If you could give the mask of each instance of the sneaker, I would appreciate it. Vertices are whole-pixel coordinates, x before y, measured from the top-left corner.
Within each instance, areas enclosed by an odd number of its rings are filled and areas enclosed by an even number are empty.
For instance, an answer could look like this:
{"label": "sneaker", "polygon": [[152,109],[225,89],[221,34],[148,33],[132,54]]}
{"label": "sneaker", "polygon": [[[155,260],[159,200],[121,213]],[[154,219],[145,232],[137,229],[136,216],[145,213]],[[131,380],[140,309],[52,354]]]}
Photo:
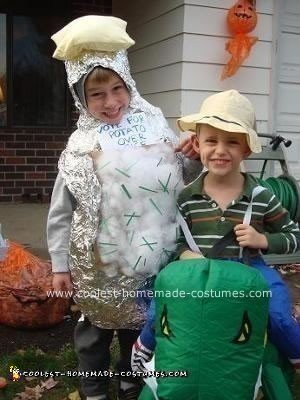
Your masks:
{"label": "sneaker", "polygon": [[289,360],[295,369],[295,372],[298,374],[300,374],[300,359],[289,359]]}
{"label": "sneaker", "polygon": [[[89,400],[91,398],[95,398],[95,399],[99,396],[90,396],[92,397],[87,396],[83,393],[81,389],[78,389],[78,393],[79,393],[80,400]],[[102,395],[100,398],[100,396],[98,397],[102,400],[109,400],[109,397],[105,397],[105,399]]]}
{"label": "sneaker", "polygon": [[141,393],[141,389],[142,389],[140,385],[136,385],[134,386],[129,388],[125,390],[121,389],[119,389],[118,398],[118,400],[138,400],[139,394]]}

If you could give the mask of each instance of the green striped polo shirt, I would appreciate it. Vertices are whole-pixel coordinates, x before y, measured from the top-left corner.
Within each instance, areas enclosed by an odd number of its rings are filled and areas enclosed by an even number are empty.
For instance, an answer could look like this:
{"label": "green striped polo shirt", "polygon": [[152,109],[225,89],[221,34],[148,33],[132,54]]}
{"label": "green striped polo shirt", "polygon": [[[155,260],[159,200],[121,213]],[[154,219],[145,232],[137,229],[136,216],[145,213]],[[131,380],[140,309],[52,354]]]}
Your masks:
{"label": "green striped polo shirt", "polygon": [[[250,174],[244,173],[244,186],[241,195],[229,205],[227,209],[223,211],[214,200],[207,195],[204,191],[203,186],[204,179],[207,173],[205,172],[181,192],[178,199],[178,206],[181,213],[188,225],[195,241],[204,255],[214,246],[214,244],[235,227],[235,225],[243,223],[244,214],[251,199],[253,189],[258,185],[254,177]],[[250,224],[258,231],[265,234],[269,244],[268,249],[263,253],[275,253],[279,254],[292,253],[298,249],[300,241],[300,232],[297,224],[291,220],[288,212],[270,191],[264,190],[254,198],[252,212],[252,216]],[[239,257],[239,247],[236,241],[224,249],[223,257]],[[184,251],[189,249],[181,230],[177,245],[177,254],[179,255]],[[250,249],[250,253],[254,256],[259,253],[259,249]]]}

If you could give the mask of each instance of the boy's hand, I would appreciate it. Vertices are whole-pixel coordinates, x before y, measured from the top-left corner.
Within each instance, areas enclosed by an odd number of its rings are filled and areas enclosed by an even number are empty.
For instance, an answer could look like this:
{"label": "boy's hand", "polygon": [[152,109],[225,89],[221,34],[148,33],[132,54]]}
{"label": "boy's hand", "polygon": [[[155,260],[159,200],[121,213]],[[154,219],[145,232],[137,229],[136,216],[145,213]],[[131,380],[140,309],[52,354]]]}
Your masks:
{"label": "boy's hand", "polygon": [[[73,291],[73,284],[71,278],[70,272],[65,272],[67,273],[53,273],[52,286],[54,290],[55,291],[59,292],[62,297],[71,297],[71,295]],[[63,292],[66,292],[64,296],[62,296]]]}
{"label": "boy's hand", "polygon": [[191,259],[200,259],[205,257],[202,254],[194,252],[190,250],[186,250],[181,254],[179,258],[180,260]]}
{"label": "boy's hand", "polygon": [[93,161],[97,161],[101,156],[101,154],[102,152],[98,150],[94,150],[90,152],[89,155],[92,159]]}
{"label": "boy's hand", "polygon": [[246,247],[260,249],[267,249],[268,247],[268,242],[266,236],[256,231],[252,226],[244,224],[237,224],[234,229],[236,236],[238,242],[241,247]]}
{"label": "boy's hand", "polygon": [[190,159],[193,160],[199,159],[199,153],[196,152],[193,147],[192,142],[191,135],[189,135],[189,136],[180,141],[179,145],[175,147],[175,152],[182,152],[184,155],[185,156]]}
{"label": "boy's hand", "polygon": [[153,356],[153,351],[152,351],[143,345],[140,339],[140,337],[139,336],[137,340],[133,345],[132,350],[131,361],[131,365],[132,371],[137,372],[143,372],[147,371],[145,364],[151,360]]}

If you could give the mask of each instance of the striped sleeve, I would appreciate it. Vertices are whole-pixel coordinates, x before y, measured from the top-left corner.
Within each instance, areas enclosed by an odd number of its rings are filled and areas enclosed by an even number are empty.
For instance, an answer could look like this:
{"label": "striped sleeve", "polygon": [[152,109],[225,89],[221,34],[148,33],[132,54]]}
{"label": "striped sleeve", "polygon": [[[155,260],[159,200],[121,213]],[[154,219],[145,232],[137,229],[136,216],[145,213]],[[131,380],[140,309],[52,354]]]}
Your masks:
{"label": "striped sleeve", "polygon": [[275,253],[280,254],[293,253],[299,249],[300,243],[300,232],[298,224],[292,221],[288,212],[281,204],[274,195],[269,192],[269,199],[266,211],[264,217],[265,234],[268,241],[268,248],[267,253]]}

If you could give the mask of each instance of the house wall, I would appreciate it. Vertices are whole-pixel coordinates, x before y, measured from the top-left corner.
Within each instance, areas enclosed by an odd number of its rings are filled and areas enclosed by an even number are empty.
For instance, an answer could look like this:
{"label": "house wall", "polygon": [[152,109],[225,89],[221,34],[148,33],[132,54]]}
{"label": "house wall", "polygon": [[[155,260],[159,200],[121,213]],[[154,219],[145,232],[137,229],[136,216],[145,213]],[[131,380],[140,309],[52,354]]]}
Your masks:
{"label": "house wall", "polygon": [[166,117],[171,121],[176,119],[181,113],[182,62],[183,46],[184,8],[184,4],[183,0],[154,0],[150,1],[144,0],[125,2],[121,0],[113,0],[112,5],[112,14],[125,19],[128,23],[128,32],[135,39],[136,43],[133,47],[129,49],[129,56],[132,73],[137,84],[137,88],[144,97],[153,104],[161,107]]}
{"label": "house wall", "polygon": [[[271,77],[272,43],[272,24],[273,6],[272,1],[257,1],[258,21],[257,28],[248,35],[258,36],[259,40],[253,47],[249,56],[234,76],[221,81],[220,76],[223,68],[223,64],[229,60],[230,56],[225,50],[225,44],[229,37],[226,25],[226,8],[232,6],[233,0],[205,1],[187,0],[185,6],[184,41],[182,92],[182,114],[197,110],[201,102],[205,97],[213,92],[234,88],[246,95],[253,102],[257,112],[258,130],[262,132],[268,132],[270,83]],[[206,7],[204,3],[209,3],[211,7]]]}
{"label": "house wall", "polygon": [[[300,60],[300,4],[299,0],[277,0],[276,4],[279,10],[278,17],[278,25],[277,29],[278,33],[278,49],[276,63],[277,76],[276,79],[276,102],[274,107],[275,113],[275,130],[277,134],[292,140],[292,145],[285,149],[290,168],[294,177],[300,182],[300,163],[299,159],[300,147]],[[276,168],[276,174],[280,173],[280,169]]]}
{"label": "house wall", "polygon": [[214,92],[231,88],[236,88],[249,97],[256,108],[259,132],[270,132],[271,121],[270,114],[271,79],[273,50],[273,27],[272,23],[274,11],[273,0],[257,1],[258,23],[256,29],[250,34],[259,37],[259,41],[255,44],[248,58],[243,65],[233,77],[221,81],[220,76],[224,65],[230,58],[225,49],[225,43],[230,37],[226,25],[226,18],[227,10],[234,4],[234,0],[173,0],[163,1],[155,0],[150,2],[133,0],[129,3],[119,0],[114,0],[112,10],[113,14],[128,20],[128,31],[136,41],[136,45],[130,50],[129,55],[133,74],[140,91],[150,102],[161,107],[172,127],[175,127],[176,118],[184,114],[197,111],[203,99]]}

